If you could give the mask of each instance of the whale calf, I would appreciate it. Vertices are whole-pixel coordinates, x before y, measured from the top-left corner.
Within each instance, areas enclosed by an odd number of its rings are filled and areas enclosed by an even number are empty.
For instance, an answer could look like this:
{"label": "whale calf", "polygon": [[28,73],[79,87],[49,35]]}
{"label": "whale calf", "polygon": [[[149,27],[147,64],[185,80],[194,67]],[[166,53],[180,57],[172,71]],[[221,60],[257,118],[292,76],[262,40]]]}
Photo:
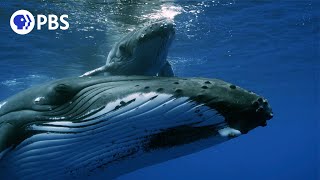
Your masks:
{"label": "whale calf", "polygon": [[169,19],[162,19],[155,22],[150,23],[146,24],[141,28],[126,35],[120,41],[115,44],[109,53],[105,65],[91,71],[85,73],[81,76],[92,76],[104,73],[108,75],[127,75],[164,76],[169,77],[174,76],[172,68],[170,64],[167,60],[168,50],[175,36],[175,30],[173,21]]}
{"label": "whale calf", "polygon": [[28,89],[17,94],[0,103],[0,179],[83,179],[98,178],[111,179],[134,170],[189,154],[199,151],[244,134],[257,127],[266,125],[267,121],[273,117],[272,110],[267,100],[259,95],[218,79],[151,77],[143,76],[121,76],[99,77],[66,78]]}

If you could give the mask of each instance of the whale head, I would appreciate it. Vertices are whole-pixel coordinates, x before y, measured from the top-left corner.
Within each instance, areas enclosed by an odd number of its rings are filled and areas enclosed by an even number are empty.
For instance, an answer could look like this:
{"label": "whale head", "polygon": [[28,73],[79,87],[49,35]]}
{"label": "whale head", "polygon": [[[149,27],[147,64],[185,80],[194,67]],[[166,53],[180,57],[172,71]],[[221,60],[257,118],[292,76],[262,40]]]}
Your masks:
{"label": "whale head", "polygon": [[59,179],[93,176],[99,178],[113,178],[140,168],[172,159],[202,150],[246,133],[260,126],[265,126],[268,120],[273,116],[271,107],[266,99],[254,93],[229,83],[215,79],[187,78],[168,78],[133,76],[114,76],[110,77],[100,77],[66,78],[28,89],[0,103],[0,178],[4,179],[10,177],[41,178],[45,177]]}
{"label": "whale head", "polygon": [[146,25],[140,29],[132,32],[127,35],[114,45],[108,56],[107,61],[107,71],[114,75],[156,75],[165,64],[169,48],[175,36],[175,26],[172,20],[167,19],[163,19]]}

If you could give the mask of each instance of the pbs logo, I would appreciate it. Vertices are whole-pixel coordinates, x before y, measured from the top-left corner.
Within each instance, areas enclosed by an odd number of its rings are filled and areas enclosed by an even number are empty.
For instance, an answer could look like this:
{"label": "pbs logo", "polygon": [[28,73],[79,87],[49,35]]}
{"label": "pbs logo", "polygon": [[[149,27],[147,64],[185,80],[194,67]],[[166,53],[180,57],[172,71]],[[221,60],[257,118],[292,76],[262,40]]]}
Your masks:
{"label": "pbs logo", "polygon": [[35,25],[35,21],[34,17],[29,11],[23,10],[18,10],[12,15],[10,21],[10,25],[13,31],[17,33],[17,34],[24,35],[30,33],[33,29]]}
{"label": "pbs logo", "polygon": [[36,21],[34,17],[29,11],[25,10],[18,10],[11,16],[10,21],[10,25],[13,31],[17,33],[17,34],[24,35],[30,33],[34,28],[37,20],[37,30],[41,30],[41,27],[46,24],[48,25],[48,30],[55,30],[59,28],[62,30],[66,30],[69,28],[69,24],[66,20],[68,17],[68,15],[62,15],[59,17],[53,14],[50,14],[47,16],[41,14],[37,15]]}

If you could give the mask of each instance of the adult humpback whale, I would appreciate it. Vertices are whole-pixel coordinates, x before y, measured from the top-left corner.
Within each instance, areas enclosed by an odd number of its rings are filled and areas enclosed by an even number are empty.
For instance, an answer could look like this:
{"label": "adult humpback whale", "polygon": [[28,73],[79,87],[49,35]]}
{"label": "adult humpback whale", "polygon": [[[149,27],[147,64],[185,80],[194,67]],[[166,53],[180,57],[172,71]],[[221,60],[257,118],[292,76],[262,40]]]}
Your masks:
{"label": "adult humpback whale", "polygon": [[113,178],[133,170],[195,152],[238,136],[260,126],[266,126],[266,121],[272,118],[272,111],[267,101],[263,97],[226,82],[216,79],[148,77],[140,76],[111,76],[109,77],[98,77],[66,78],[28,89],[0,103],[0,179],[60,179],[83,178]]}
{"label": "adult humpback whale", "polygon": [[106,73],[112,75],[128,75],[165,76],[169,77],[174,75],[173,71],[170,64],[167,59],[168,50],[174,38],[175,32],[174,25],[171,19],[163,19],[158,21],[147,24],[142,28],[132,32],[128,34],[115,44],[109,53],[107,58],[106,65],[85,73],[81,76],[89,76],[96,75],[102,73]]}

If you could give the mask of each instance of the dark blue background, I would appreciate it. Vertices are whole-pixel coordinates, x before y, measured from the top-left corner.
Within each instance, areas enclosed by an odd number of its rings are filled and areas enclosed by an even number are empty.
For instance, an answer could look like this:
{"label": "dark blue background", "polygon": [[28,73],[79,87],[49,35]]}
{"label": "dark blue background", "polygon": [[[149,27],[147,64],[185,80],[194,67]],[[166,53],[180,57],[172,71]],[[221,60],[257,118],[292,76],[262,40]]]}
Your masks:
{"label": "dark blue background", "polygon": [[[319,179],[319,77],[319,35],[319,11],[319,4],[314,1],[230,1],[213,2],[209,1],[187,1],[152,3],[145,4],[139,1],[133,4],[103,3],[96,1],[61,2],[51,1],[22,3],[18,1],[1,1],[0,6],[0,101],[32,85],[67,76],[77,76],[87,71],[102,65],[111,46],[124,34],[138,25],[149,20],[150,14],[159,12],[162,6],[179,7],[181,14],[175,17],[177,28],[177,37],[169,53],[169,57],[177,76],[190,77],[198,76],[218,78],[229,81],[263,95],[268,98],[273,108],[275,116],[265,128],[257,128],[248,134],[197,153],[133,172],[118,179],[208,179],[235,180],[233,179],[260,180],[278,179],[283,180],[312,180]],[[58,15],[69,14],[70,29],[66,31],[33,30],[30,34],[23,36],[15,34],[10,28],[9,21],[11,14],[20,9],[27,9],[35,15],[53,13]]]}

